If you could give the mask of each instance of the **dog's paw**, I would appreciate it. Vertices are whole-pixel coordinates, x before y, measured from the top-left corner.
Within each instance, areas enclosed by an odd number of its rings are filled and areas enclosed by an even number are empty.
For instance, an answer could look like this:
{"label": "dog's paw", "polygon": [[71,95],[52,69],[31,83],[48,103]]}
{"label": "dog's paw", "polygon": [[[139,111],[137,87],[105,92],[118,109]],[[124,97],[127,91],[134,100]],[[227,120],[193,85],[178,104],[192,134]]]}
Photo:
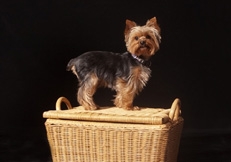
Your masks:
{"label": "dog's paw", "polygon": [[139,110],[141,109],[137,106],[135,106],[134,105],[133,110]]}
{"label": "dog's paw", "polygon": [[132,107],[134,106],[129,107],[131,106],[127,107],[124,107],[125,110],[129,110],[134,111],[132,110],[137,111],[135,110],[139,110],[141,109],[137,106]]}
{"label": "dog's paw", "polygon": [[96,106],[83,106],[85,110],[88,110],[93,111],[99,109],[99,106],[95,105]]}

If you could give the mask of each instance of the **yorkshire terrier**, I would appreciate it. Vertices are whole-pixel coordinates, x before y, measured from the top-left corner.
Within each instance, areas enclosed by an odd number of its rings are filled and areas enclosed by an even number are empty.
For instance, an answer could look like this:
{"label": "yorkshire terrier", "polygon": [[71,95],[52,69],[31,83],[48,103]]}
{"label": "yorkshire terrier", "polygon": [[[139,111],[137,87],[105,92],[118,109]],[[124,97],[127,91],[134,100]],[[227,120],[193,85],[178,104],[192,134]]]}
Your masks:
{"label": "yorkshire terrier", "polygon": [[151,18],[153,19],[148,20],[144,26],[138,26],[134,21],[126,20],[126,25],[124,33],[127,52],[123,53],[117,53],[102,51],[95,51],[87,52],[77,57],[70,60],[67,66],[67,70],[70,71],[70,70],[77,76],[79,83],[79,87],[77,97],[79,104],[83,106],[87,110],[95,110],[99,108],[93,101],[93,96],[96,91],[98,87],[107,87],[115,90],[117,94],[115,95],[114,104],[117,107],[123,108],[127,110],[139,110],[139,107],[133,106],[133,102],[134,98],[143,88],[146,84],[149,79],[151,72],[150,67],[150,57],[154,55],[159,48],[159,45],[161,41],[160,30],[156,17]]}

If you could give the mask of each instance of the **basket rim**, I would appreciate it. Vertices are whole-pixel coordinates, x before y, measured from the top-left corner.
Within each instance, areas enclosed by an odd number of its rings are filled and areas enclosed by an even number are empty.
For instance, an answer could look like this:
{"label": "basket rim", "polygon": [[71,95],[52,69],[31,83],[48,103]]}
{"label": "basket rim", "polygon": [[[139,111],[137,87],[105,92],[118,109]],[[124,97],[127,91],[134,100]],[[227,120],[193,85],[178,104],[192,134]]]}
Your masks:
{"label": "basket rim", "polygon": [[[166,109],[164,108],[142,108],[138,111],[129,111],[116,107],[102,107],[98,110],[93,111],[85,110],[84,107],[80,106],[76,107],[73,108],[70,103],[68,99],[64,97],[61,97],[57,100],[56,105],[56,110],[52,110],[46,111],[42,114],[44,118],[57,119],[73,120],[86,121],[95,121],[108,122],[127,123],[148,124],[157,125],[166,124],[164,123],[175,121],[179,118],[181,112],[180,111],[180,101],[178,98],[173,101],[171,108]],[[61,103],[65,103],[68,109],[66,110],[61,110]]]}

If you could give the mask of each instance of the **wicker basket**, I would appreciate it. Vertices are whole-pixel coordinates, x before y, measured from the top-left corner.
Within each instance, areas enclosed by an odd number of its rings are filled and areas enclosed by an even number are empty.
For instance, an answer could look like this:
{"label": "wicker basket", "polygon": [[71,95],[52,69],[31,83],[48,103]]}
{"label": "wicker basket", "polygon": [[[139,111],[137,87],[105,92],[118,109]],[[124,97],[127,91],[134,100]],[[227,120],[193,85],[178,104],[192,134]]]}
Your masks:
{"label": "wicker basket", "polygon": [[[42,116],[47,119],[45,123],[48,140],[50,145],[53,162],[176,162],[181,133],[183,125],[183,119],[180,115],[180,99],[175,99],[170,109],[154,108],[143,108],[139,111],[129,111],[114,107],[108,108],[104,108],[94,111],[85,111],[81,106],[73,108],[68,100],[64,97],[60,97],[56,103],[56,110],[45,111]],[[61,105],[63,101],[68,106],[68,110],[61,110]]]}

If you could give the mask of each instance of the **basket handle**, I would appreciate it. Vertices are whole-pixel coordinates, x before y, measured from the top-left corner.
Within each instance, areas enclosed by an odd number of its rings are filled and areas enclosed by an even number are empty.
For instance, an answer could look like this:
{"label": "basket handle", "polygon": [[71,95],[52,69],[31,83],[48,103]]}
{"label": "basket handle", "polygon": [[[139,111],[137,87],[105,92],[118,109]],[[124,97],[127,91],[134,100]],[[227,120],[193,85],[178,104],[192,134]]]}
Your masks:
{"label": "basket handle", "polygon": [[56,110],[61,110],[61,106],[62,102],[64,102],[68,109],[72,109],[73,108],[71,104],[67,98],[63,97],[59,97],[57,101],[56,102]]}
{"label": "basket handle", "polygon": [[181,113],[180,106],[181,108],[181,103],[180,99],[176,98],[173,102],[171,106],[169,116],[172,121],[176,121],[180,115]]}

